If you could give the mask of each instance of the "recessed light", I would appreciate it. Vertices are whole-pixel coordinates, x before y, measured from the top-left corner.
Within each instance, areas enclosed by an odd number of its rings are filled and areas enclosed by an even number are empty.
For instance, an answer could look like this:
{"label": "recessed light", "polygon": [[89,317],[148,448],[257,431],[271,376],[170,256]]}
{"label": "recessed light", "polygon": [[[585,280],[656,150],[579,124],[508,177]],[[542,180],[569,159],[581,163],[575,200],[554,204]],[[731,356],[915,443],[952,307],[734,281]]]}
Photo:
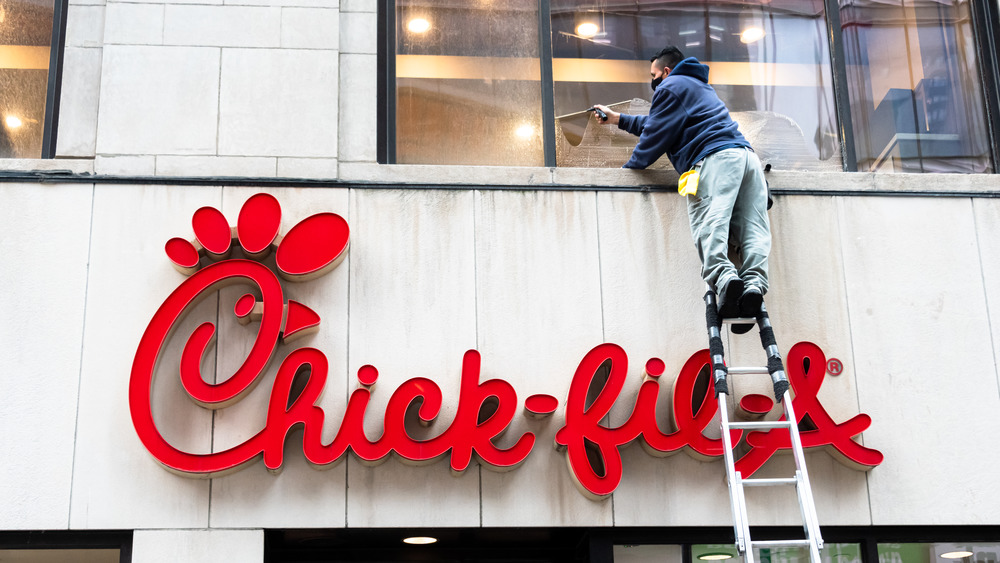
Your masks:
{"label": "recessed light", "polygon": [[730,559],[734,556],[729,553],[724,553],[720,552],[718,553],[708,553],[698,556],[699,560],[711,561],[720,560],[726,560]]}
{"label": "recessed light", "polygon": [[940,557],[947,559],[959,559],[974,556],[973,552],[969,551],[955,551],[941,554]]}
{"label": "recessed light", "polygon": [[429,30],[430,26],[430,22],[428,20],[421,18],[415,18],[410,20],[407,24],[407,28],[410,32],[417,33],[423,33]]}
{"label": "recessed light", "polygon": [[523,124],[515,130],[515,134],[519,137],[523,139],[527,139],[532,137],[535,132],[532,126],[527,124]]}
{"label": "recessed light", "polygon": [[763,29],[759,27],[747,27],[740,35],[740,41],[745,44],[756,42],[764,37],[765,33]]}
{"label": "recessed light", "polygon": [[584,22],[579,25],[576,29],[576,31],[579,36],[587,38],[595,36],[599,32],[599,28],[597,24],[590,22]]}
{"label": "recessed light", "polygon": [[437,538],[431,537],[424,537],[418,536],[412,537],[404,538],[402,542],[413,545],[423,545],[432,544],[438,541]]}
{"label": "recessed light", "polygon": [[22,120],[17,117],[12,115],[8,115],[5,119],[5,122],[8,127],[12,129],[21,127],[23,124]]}

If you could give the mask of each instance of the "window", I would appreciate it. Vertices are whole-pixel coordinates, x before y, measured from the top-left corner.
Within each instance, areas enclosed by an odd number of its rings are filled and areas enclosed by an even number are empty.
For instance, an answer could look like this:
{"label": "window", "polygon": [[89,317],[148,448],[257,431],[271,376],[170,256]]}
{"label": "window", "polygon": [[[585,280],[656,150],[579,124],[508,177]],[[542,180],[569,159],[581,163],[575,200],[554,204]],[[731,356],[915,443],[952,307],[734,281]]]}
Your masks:
{"label": "window", "polygon": [[[987,23],[975,27],[968,0],[636,0],[619,4],[593,0],[498,0],[490,3],[441,0],[399,0],[385,3],[383,115],[380,162],[457,165],[619,167],[628,159],[637,137],[597,123],[585,110],[598,102],[635,115],[649,111],[649,58],[669,43],[710,66],[710,81],[763,161],[783,170],[854,171],[992,172],[997,143],[992,141],[985,92],[995,92],[997,77],[976,54]],[[653,167],[670,167],[663,157]]]}
{"label": "window", "polygon": [[405,1],[397,3],[396,102],[397,162],[413,164],[459,164],[540,166],[544,164],[542,137],[538,12],[537,0],[499,0],[491,2]]}
{"label": "window", "polygon": [[[592,8],[573,0],[552,0],[552,41],[555,111],[561,116],[597,103],[619,102],[616,106],[627,113],[647,113],[650,95],[649,59],[667,44],[677,45],[686,56],[694,56],[710,67],[709,80],[763,160],[786,169],[841,170],[841,165],[823,1],[819,0],[727,2],[639,2],[624,8]],[[629,156],[636,137],[600,126],[585,117],[572,119],[557,118],[558,166],[620,166]],[[613,152],[604,149],[609,143],[621,149]],[[594,35],[581,32],[589,24]]]}
{"label": "window", "polygon": [[61,16],[64,12],[62,0],[0,0],[0,158],[41,158],[54,156],[54,138],[57,84],[63,28]]}
{"label": "window", "polygon": [[840,0],[840,14],[847,70],[858,170],[918,172],[988,172],[993,171],[976,42],[968,0],[941,2],[933,0]]}
{"label": "window", "polygon": [[131,561],[132,531],[61,531],[0,531],[0,561],[20,563],[123,563]]}

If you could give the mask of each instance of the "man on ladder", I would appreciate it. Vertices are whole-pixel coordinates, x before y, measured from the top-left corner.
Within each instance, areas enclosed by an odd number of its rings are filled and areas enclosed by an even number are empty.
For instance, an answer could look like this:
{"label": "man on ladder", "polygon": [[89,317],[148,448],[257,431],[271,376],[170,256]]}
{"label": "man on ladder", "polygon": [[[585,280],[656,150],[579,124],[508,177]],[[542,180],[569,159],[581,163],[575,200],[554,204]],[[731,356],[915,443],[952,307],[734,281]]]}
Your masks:
{"label": "man on ladder", "polygon": [[[640,138],[625,168],[644,169],[666,154],[677,171],[682,174],[679,189],[687,198],[690,227],[702,264],[702,277],[719,296],[719,311],[723,318],[756,316],[768,287],[767,264],[771,241],[767,209],[767,188],[760,162],[713,88],[708,83],[709,68],[692,57],[685,59],[678,47],[668,46],[651,58],[650,73],[654,92],[648,117],[620,114],[603,105],[595,106],[605,115],[594,112],[599,123],[612,124]],[[728,257],[730,237],[742,251],[742,263],[738,269]],[[752,324],[733,325],[733,331],[739,333],[751,330]]]}
{"label": "man on ladder", "polygon": [[[708,81],[708,67],[691,58],[685,58],[675,46],[667,46],[649,61],[654,93],[648,117],[620,114],[603,105],[594,106],[596,119],[603,124],[614,124],[640,138],[625,168],[644,169],[665,153],[680,174],[678,189],[687,199],[691,232],[702,263],[702,276],[710,289],[705,297],[713,376],[719,409],[736,544],[746,563],[754,563],[754,547],[807,547],[811,563],[820,563],[819,551],[823,545],[789,387],[763,299],[768,287],[767,262],[771,244],[767,187],[760,161]],[[744,486],[774,486],[793,485],[797,490],[805,535],[804,540],[751,541]],[[768,430],[781,428],[789,432],[797,470],[793,478],[745,479],[735,468],[731,430]],[[728,412],[728,374],[770,374],[776,401],[784,404],[783,421],[730,422]],[[725,321],[736,335],[749,331],[756,323],[760,328],[760,338],[767,355],[766,368],[728,368],[725,364],[720,328]],[[729,259],[729,243],[732,239],[742,254],[739,268]]]}

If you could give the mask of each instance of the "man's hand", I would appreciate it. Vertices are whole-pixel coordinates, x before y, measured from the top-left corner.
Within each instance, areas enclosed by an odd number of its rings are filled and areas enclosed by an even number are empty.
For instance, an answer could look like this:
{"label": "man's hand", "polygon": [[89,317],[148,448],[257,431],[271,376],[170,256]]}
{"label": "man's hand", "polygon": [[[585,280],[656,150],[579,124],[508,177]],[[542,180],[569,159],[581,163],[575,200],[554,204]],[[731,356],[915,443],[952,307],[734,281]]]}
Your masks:
{"label": "man's hand", "polygon": [[617,125],[619,122],[620,113],[615,112],[606,106],[598,104],[593,107],[604,112],[607,116],[607,120],[602,120],[599,115],[595,111],[595,118],[599,124],[606,125]]}

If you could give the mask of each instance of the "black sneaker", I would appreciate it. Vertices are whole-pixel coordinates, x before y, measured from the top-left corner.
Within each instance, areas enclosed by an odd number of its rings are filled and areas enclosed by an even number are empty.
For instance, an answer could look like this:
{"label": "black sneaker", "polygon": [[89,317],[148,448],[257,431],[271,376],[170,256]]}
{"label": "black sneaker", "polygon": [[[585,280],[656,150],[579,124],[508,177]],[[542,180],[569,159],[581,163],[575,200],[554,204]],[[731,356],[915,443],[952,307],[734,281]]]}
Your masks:
{"label": "black sneaker", "polygon": [[718,293],[719,300],[718,307],[720,318],[734,318],[738,316],[740,311],[738,303],[740,298],[744,292],[744,283],[740,278],[736,277],[729,281]]}
{"label": "black sneaker", "polygon": [[749,317],[756,318],[759,313],[763,301],[762,292],[756,286],[747,286],[745,290],[738,300],[739,315],[742,317]]}

